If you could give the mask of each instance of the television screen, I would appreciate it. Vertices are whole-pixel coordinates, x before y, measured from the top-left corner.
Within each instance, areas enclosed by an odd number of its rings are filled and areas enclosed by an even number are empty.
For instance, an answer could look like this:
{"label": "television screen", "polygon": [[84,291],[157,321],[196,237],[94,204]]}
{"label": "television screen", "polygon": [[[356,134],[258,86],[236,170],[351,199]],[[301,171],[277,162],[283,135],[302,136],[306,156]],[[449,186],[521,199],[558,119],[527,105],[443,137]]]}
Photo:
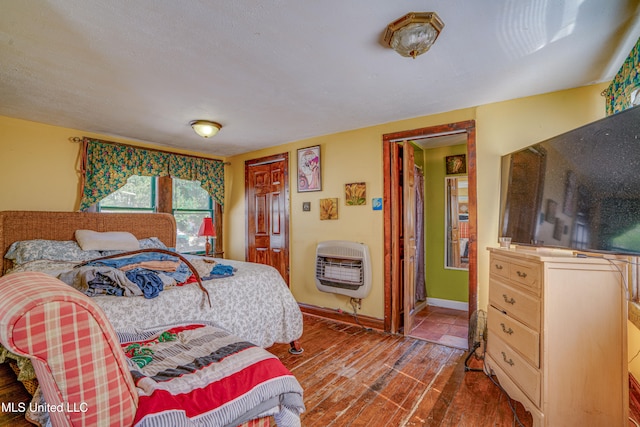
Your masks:
{"label": "television screen", "polygon": [[576,249],[585,251],[640,255],[640,107],[634,107],[502,157],[500,236],[511,237],[514,244]]}

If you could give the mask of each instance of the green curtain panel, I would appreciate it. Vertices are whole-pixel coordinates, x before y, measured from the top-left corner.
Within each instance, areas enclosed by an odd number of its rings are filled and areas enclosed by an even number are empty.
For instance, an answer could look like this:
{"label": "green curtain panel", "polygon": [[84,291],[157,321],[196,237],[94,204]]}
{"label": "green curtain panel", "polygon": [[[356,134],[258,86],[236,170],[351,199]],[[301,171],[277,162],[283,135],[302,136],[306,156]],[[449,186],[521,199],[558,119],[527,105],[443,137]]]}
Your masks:
{"label": "green curtain panel", "polygon": [[181,179],[200,181],[202,187],[210,194],[214,201],[222,206],[224,201],[224,165],[222,161],[192,156],[170,153],[158,150],[140,148],[106,141],[84,138],[82,146],[82,168],[83,182],[82,197],[79,210],[84,210],[125,185],[129,177],[133,175],[150,176],[170,176]]}
{"label": "green curtain panel", "polygon": [[629,108],[632,104],[631,94],[640,88],[640,37],[636,44],[609,86],[604,92],[606,99],[606,105],[607,115],[611,115]]}

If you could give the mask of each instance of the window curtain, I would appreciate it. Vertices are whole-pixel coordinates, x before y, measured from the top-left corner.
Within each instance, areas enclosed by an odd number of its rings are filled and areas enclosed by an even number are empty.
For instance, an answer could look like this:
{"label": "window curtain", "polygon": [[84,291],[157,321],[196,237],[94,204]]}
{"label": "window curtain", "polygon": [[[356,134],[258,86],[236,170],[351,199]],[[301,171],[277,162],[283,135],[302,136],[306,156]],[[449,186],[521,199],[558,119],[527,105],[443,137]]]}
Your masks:
{"label": "window curtain", "polygon": [[222,161],[193,156],[176,154],[159,150],[147,149],[95,139],[83,138],[82,147],[82,197],[79,210],[85,210],[105,197],[125,185],[129,177],[133,175],[150,176],[170,176],[181,179],[200,181],[202,188],[208,192],[216,203],[222,206],[224,199],[224,165]]}
{"label": "window curtain", "polygon": [[608,116],[619,112],[631,107],[634,103],[634,98],[640,95],[637,91],[640,90],[640,37],[635,46],[612,81],[610,85],[603,93],[606,98],[606,112]]}

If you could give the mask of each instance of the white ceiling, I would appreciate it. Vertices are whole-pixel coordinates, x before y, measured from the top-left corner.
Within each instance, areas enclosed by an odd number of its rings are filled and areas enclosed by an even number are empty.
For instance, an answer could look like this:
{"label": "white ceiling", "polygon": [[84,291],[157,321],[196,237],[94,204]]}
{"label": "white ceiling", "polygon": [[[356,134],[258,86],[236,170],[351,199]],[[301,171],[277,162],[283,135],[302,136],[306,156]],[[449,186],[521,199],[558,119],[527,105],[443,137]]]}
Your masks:
{"label": "white ceiling", "polygon": [[[611,80],[640,35],[639,0],[425,0],[403,1],[377,0],[232,0],[0,0],[0,115],[34,121],[221,156],[229,156],[302,139],[394,121]],[[410,11],[436,11],[446,25],[431,51],[415,59],[405,58],[379,43],[386,25]],[[223,128],[215,138],[205,140],[193,133],[188,123],[196,118],[222,122]]]}

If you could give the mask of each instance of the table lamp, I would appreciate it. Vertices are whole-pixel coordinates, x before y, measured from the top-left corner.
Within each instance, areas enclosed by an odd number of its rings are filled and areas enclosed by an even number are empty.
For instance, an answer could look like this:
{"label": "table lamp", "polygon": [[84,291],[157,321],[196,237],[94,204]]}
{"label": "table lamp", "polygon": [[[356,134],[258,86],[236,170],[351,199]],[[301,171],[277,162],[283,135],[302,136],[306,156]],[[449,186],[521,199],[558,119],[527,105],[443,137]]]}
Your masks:
{"label": "table lamp", "polygon": [[212,246],[211,247],[210,237],[216,237],[216,234],[211,217],[204,217],[197,236],[206,236],[205,256],[211,256],[211,252]]}

